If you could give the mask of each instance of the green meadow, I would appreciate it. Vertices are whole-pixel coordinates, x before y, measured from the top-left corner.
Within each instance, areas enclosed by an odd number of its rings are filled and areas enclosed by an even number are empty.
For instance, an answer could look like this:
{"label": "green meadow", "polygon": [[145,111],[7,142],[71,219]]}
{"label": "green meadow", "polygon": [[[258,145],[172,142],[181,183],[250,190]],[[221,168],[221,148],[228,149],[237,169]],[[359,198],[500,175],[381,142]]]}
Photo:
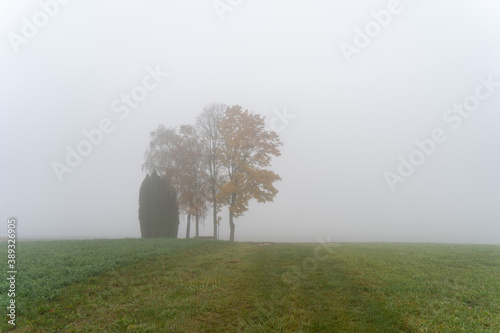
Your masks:
{"label": "green meadow", "polygon": [[[496,332],[500,332],[500,246],[474,245],[355,243],[235,243],[205,240],[157,239],[123,239],[117,240],[48,241],[18,242],[16,249],[18,274],[16,280],[16,326],[7,324],[8,283],[5,277],[1,283],[2,331],[29,332]],[[6,273],[6,245],[1,243],[5,259],[3,266]]]}

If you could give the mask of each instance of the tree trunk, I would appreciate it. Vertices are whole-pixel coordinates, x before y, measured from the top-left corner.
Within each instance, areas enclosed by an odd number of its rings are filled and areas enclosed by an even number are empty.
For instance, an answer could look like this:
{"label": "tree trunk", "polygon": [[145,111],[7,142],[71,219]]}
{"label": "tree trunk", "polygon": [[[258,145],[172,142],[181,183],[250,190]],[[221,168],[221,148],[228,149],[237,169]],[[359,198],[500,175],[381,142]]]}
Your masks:
{"label": "tree trunk", "polygon": [[199,215],[196,215],[195,218],[195,222],[196,234],[196,238],[199,238]]}
{"label": "tree trunk", "polygon": [[215,189],[212,190],[213,200],[213,215],[214,233],[214,239],[217,239],[217,222],[218,224],[217,217],[217,201],[215,197]]}
{"label": "tree trunk", "polygon": [[233,222],[233,213],[230,209],[229,217],[230,229],[230,239],[228,239],[232,242],[234,242],[235,224]]}
{"label": "tree trunk", "polygon": [[234,212],[233,212],[232,208],[236,206],[236,198],[237,194],[236,193],[232,193],[231,196],[231,200],[229,203],[229,227],[231,232],[229,236],[229,240],[230,242],[234,242],[234,224],[233,220],[234,216]]}
{"label": "tree trunk", "polygon": [[186,235],[186,239],[190,238],[190,226],[191,216],[189,213],[187,216],[187,222]]}
{"label": "tree trunk", "polygon": [[232,209],[236,204],[236,195],[234,192],[231,196],[229,211],[229,215],[230,233],[230,241],[233,242],[234,242],[235,225],[233,221],[234,213]]}

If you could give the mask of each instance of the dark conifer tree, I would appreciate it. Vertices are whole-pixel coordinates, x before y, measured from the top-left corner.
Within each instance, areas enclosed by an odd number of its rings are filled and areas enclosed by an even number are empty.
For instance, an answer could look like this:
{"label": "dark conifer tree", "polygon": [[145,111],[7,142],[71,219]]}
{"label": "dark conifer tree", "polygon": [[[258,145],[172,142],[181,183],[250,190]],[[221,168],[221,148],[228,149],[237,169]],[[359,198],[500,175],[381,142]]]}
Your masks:
{"label": "dark conifer tree", "polygon": [[177,204],[177,196],[174,189],[167,180],[161,177],[154,171],[151,176],[147,175],[142,184],[140,189],[139,202],[139,216],[142,238],[157,238],[164,237],[177,238],[179,221],[179,212]]}
{"label": "dark conifer tree", "polygon": [[142,238],[151,238],[151,178],[148,173],[143,181],[140,188],[139,199],[139,216],[141,235]]}

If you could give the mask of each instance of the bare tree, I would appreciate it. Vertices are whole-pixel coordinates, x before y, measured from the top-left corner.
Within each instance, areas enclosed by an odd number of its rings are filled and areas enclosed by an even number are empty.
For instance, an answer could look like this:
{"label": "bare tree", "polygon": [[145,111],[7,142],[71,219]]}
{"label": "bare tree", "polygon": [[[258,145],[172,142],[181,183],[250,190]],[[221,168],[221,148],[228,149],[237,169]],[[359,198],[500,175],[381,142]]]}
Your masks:
{"label": "bare tree", "polygon": [[179,198],[181,202],[185,205],[188,217],[195,216],[196,222],[196,237],[199,237],[199,226],[200,220],[205,214],[207,210],[206,201],[206,195],[208,184],[208,176],[204,167],[203,152],[203,148],[201,144],[195,127],[188,125],[181,125],[179,132],[180,140],[176,150],[175,156],[178,167],[176,171],[181,186],[183,191]]}
{"label": "bare tree", "polygon": [[143,165],[143,170],[149,173],[158,172],[158,174],[167,179],[172,183],[176,190],[178,195],[178,207],[187,214],[186,238],[190,238],[190,227],[191,217],[195,215],[196,221],[196,236],[199,236],[199,223],[200,219],[206,212],[206,193],[208,177],[205,172],[202,147],[197,135],[196,130],[193,126],[186,125],[182,125],[178,131],[172,128],[166,128],[161,124],[156,131],[151,132],[151,139],[149,147],[145,154],[145,161]]}
{"label": "bare tree", "polygon": [[142,170],[150,174],[156,171],[161,176],[173,176],[173,171],[176,167],[176,161],[174,157],[175,151],[179,141],[179,137],[177,134],[175,129],[171,128],[165,128],[165,126],[160,124],[156,130],[150,133],[151,140],[149,146],[144,155],[144,162],[142,166]]}
{"label": "bare tree", "polygon": [[203,148],[203,152],[205,165],[208,172],[208,199],[212,204],[214,238],[217,238],[217,214],[219,210],[219,205],[217,198],[220,188],[220,170],[221,166],[220,157],[221,138],[219,133],[220,129],[220,125],[224,115],[227,106],[221,103],[214,102],[214,103],[205,106],[202,112],[197,118],[197,125],[200,142]]}

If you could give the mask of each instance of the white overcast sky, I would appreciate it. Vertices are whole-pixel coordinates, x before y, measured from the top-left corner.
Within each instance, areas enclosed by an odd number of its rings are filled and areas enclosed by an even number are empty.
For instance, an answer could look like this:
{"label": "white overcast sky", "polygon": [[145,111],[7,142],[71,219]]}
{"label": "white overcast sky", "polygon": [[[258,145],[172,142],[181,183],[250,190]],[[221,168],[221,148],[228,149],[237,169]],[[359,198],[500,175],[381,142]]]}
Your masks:
{"label": "white overcast sky", "polygon": [[[37,1],[1,0],[0,5],[0,116],[1,128],[0,218],[17,217],[20,238],[107,238],[140,237],[137,214],[139,187],[144,176],[141,169],[150,134],[160,123],[168,127],[192,122],[204,105],[217,101],[242,107],[273,119],[276,110],[295,115],[279,134],[285,145],[272,167],[283,179],[277,186],[280,192],[273,203],[252,203],[248,212],[236,221],[236,241],[316,241],[319,236],[334,241],[388,241],[500,243],[500,86],[455,130],[442,118],[446,111],[474,94],[482,78],[500,81],[500,3],[495,0],[466,1],[448,0],[400,0],[399,13],[348,63],[340,48],[342,42],[352,44],[357,30],[374,24],[372,13],[387,9],[392,1],[266,0],[219,1],[237,4],[220,19],[212,0],[68,1],[16,50],[11,38],[30,32],[25,23],[44,18]],[[54,161],[64,163],[67,145],[74,149],[85,138],[81,131],[96,128],[104,117],[110,119],[116,128],[60,183],[51,166]],[[448,137],[404,183],[398,183],[392,192],[384,176],[387,171],[397,173],[400,155],[407,158],[417,147],[413,141],[429,138],[434,128],[441,128]],[[124,120],[111,108],[111,103],[143,82],[148,67],[158,67],[171,74]],[[227,239],[229,232],[227,213],[224,209],[221,237]],[[202,235],[211,233],[211,222],[207,219]],[[183,217],[178,236],[186,232]]]}

